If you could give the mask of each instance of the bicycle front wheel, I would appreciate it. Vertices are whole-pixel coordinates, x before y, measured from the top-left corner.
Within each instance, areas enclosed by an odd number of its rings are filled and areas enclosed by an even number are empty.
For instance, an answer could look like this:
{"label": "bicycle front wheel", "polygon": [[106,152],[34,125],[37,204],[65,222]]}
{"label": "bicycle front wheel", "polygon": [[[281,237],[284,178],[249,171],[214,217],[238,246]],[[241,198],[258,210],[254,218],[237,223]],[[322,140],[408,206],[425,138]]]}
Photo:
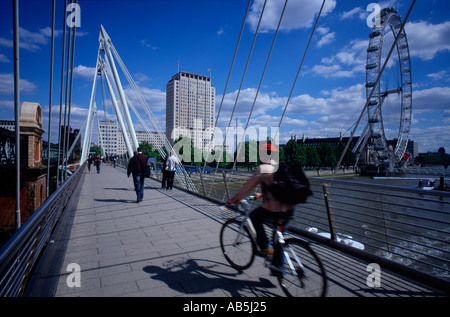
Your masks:
{"label": "bicycle front wheel", "polygon": [[281,274],[279,274],[278,279],[281,287],[286,295],[290,297],[321,297],[325,296],[327,287],[326,280],[326,274],[323,266],[319,258],[307,242],[299,239],[292,238],[285,241],[283,253],[284,253]]}
{"label": "bicycle front wheel", "polygon": [[230,265],[239,271],[243,270],[251,266],[254,259],[256,246],[245,223],[235,219],[227,220],[222,227],[220,234],[220,242],[223,254]]}

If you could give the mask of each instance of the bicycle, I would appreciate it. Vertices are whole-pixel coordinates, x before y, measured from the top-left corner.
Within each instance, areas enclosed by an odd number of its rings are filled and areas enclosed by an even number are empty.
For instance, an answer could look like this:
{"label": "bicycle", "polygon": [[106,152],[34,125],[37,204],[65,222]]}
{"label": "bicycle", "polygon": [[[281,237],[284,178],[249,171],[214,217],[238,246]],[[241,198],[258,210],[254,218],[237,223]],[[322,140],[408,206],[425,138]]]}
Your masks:
{"label": "bicycle", "polygon": [[[303,296],[320,297],[325,296],[327,288],[326,275],[324,268],[320,259],[310,246],[308,242],[295,238],[288,237],[283,233],[287,221],[276,221],[268,224],[272,231],[272,237],[271,241],[274,249],[274,253],[265,257],[265,266],[269,268],[272,274],[276,276],[281,287],[286,296],[291,297]],[[253,196],[248,196],[238,204],[238,210],[243,214],[227,220],[223,225],[220,232],[220,243],[223,254],[228,263],[234,268],[239,271],[243,271],[251,266],[255,258],[257,250],[256,233],[249,216],[252,209],[249,200],[257,199]],[[226,205],[221,207],[223,210],[228,209]]]}

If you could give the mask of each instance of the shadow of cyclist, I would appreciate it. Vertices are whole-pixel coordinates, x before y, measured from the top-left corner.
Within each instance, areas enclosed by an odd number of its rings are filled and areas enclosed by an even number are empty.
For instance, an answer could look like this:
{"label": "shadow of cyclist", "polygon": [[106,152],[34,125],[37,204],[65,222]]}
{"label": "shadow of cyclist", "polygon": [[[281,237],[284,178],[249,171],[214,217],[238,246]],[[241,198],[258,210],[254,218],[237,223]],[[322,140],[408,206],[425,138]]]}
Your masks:
{"label": "shadow of cyclist", "polygon": [[[143,268],[145,272],[151,274],[152,279],[161,281],[165,283],[172,289],[178,292],[186,294],[197,294],[206,293],[217,288],[229,293],[232,297],[253,296],[281,296],[267,289],[276,288],[278,287],[269,280],[261,277],[259,281],[243,279],[241,273],[229,273],[214,269],[224,265],[221,263],[198,259],[197,260],[191,259],[182,259],[177,261],[172,260],[163,264],[164,267],[150,265]],[[209,265],[198,265],[199,261],[212,263]]]}

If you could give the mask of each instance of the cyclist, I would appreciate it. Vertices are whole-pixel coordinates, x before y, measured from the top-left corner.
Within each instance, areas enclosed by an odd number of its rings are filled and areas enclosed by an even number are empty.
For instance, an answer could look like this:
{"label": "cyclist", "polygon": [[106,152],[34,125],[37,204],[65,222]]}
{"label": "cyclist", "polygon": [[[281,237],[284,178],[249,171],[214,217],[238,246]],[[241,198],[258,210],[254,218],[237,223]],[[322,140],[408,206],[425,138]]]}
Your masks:
{"label": "cyclist", "polygon": [[[277,147],[269,143],[265,143],[260,146],[260,158],[262,158],[261,152],[269,154],[264,156],[264,159],[249,179],[239,190],[234,197],[227,201],[228,204],[237,204],[253,189],[260,185],[262,193],[256,193],[255,198],[264,198],[260,206],[250,213],[250,217],[255,229],[257,236],[257,242],[259,249],[257,252],[258,255],[263,256],[274,253],[273,248],[268,245],[268,240],[263,225],[265,221],[275,221],[282,220],[286,223],[293,216],[295,205],[290,205],[277,201],[271,193],[266,188],[273,183],[273,174],[278,168],[278,163],[272,156],[278,157],[278,151]],[[277,261],[274,259],[274,265],[281,265],[281,260]]]}

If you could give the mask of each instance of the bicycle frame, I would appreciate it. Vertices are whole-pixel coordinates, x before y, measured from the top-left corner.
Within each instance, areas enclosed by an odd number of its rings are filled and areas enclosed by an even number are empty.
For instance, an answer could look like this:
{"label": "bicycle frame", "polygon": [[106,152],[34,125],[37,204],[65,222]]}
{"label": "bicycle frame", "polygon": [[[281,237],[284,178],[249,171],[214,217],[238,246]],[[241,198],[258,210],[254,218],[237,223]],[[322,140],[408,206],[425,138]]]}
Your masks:
{"label": "bicycle frame", "polygon": [[[298,276],[298,274],[292,262],[288,252],[285,248],[285,240],[283,232],[284,225],[277,225],[273,224],[272,229],[273,229],[272,240],[273,245],[279,244],[281,253],[286,260],[288,264],[293,275]],[[240,210],[244,213],[244,220],[240,226],[247,225],[250,230],[252,240],[256,245],[256,231],[250,218],[250,214],[251,206],[246,198],[239,203]],[[290,248],[290,252],[293,256],[299,267],[304,268],[303,264],[294,251]],[[266,261],[266,265],[268,268],[276,270],[283,273],[281,269],[271,264],[270,261]],[[251,196],[247,199],[254,200],[254,196]]]}

